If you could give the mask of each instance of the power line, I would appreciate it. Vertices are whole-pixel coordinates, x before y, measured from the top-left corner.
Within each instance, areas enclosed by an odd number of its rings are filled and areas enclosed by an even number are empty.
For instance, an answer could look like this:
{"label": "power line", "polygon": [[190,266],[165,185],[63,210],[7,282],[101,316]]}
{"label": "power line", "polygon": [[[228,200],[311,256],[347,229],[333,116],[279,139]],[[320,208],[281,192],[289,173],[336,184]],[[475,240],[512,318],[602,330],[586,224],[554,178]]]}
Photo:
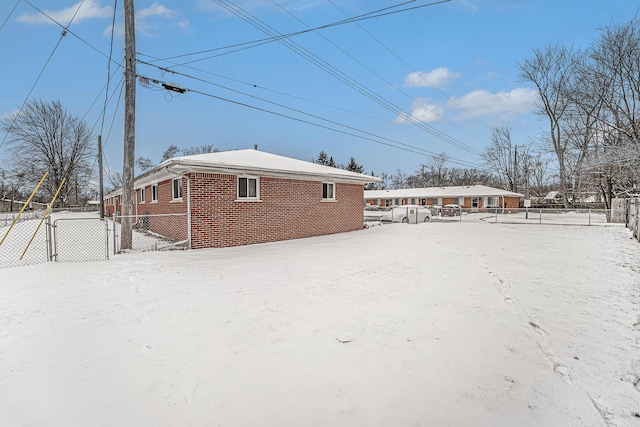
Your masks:
{"label": "power line", "polygon": [[[14,116],[12,121],[6,132],[2,142],[0,142],[0,148],[3,146],[13,128],[18,117],[22,111],[32,93],[56,51],[62,40],[66,35],[69,27],[75,18],[78,12],[82,6],[85,0],[82,0],[75,11],[67,26],[63,27],[63,30],[56,44],[41,70],[18,111]],[[28,0],[23,0],[28,4],[35,8]],[[36,10],[40,10],[36,8]]]}
{"label": "power line", "polygon": [[[279,40],[279,42],[305,59],[360,93],[395,114],[402,117],[408,122],[424,130],[434,136],[448,143],[466,151],[473,152],[467,148],[462,147],[460,142],[434,128],[429,126],[413,117],[402,109],[330,64],[292,40],[284,39]],[[225,4],[220,0],[212,0],[230,12],[234,14],[261,31],[272,36],[279,34],[277,30],[267,24],[249,13],[229,0]]]}
{"label": "power line", "polygon": [[[348,52],[343,49],[321,34],[317,34],[337,49],[343,53],[390,86],[394,86],[397,90],[408,98],[415,101],[411,96],[378,73]],[[451,144],[463,150],[478,155],[482,153],[480,151],[443,133],[442,134],[447,140]],[[432,109],[425,105],[420,101],[416,101],[417,102],[433,114],[439,117],[453,126],[465,132],[468,132],[459,126],[442,116]],[[283,7],[271,0],[271,2],[302,24],[307,25],[307,24]],[[423,123],[424,126],[434,130],[434,132],[441,133],[441,132],[434,127],[427,124]],[[472,136],[478,137],[469,133]],[[362,28],[360,24],[357,25]]]}
{"label": "power line", "polygon": [[111,79],[111,64],[112,60],[113,46],[115,27],[117,0],[114,0],[113,12],[111,30],[109,55],[107,63],[107,80],[105,94],[105,100],[102,113],[102,121],[100,131],[101,136],[104,126],[104,122],[108,100],[109,86]]}
{"label": "power line", "polygon": [[317,27],[285,34],[282,34],[261,39],[222,47],[215,48],[163,58],[162,60],[168,60],[197,55],[205,53],[241,47],[240,49],[218,55],[198,59],[175,65],[178,66],[209,59],[222,55],[247,49],[283,39],[337,26],[352,23],[366,19],[371,19],[415,9],[433,6],[451,1],[452,0],[443,0],[415,7],[390,12],[380,13],[403,5],[415,2],[417,0],[410,0],[350,18]]}
{"label": "power line", "polygon": [[[340,123],[283,106],[279,104],[274,104],[328,123],[346,128],[348,131],[343,130],[286,114],[270,110],[227,98],[222,97],[198,90],[183,87],[159,80],[139,75],[140,81],[143,86],[149,87],[153,83],[161,86],[167,90],[180,93],[191,92],[255,110],[328,130],[350,136],[420,155],[425,155],[433,158],[440,154],[388,138],[377,135],[346,125]],[[468,167],[477,167],[476,165],[460,160],[451,158],[450,162]],[[353,132],[358,132],[364,135],[357,134]]]}
{"label": "power line", "polygon": [[[106,58],[109,58],[109,56],[101,51],[97,48],[72,31],[68,28],[71,24],[71,22],[66,26],[63,25],[45,12],[40,9],[34,5],[28,0],[21,0],[28,4],[33,8],[44,16],[51,21],[63,29],[63,32],[70,34],[101,55]],[[82,3],[86,0],[82,0],[81,4],[76,11],[76,15]],[[76,17],[74,13],[74,17],[72,20]]]}
{"label": "power line", "polygon": [[4,27],[5,25],[8,21],[16,9],[19,4],[21,0],[18,0],[6,18],[0,26],[0,32]]}
{"label": "power line", "polygon": [[[439,88],[433,84],[421,73],[416,70],[395,52],[361,25],[357,23],[358,27],[362,29],[365,33],[375,41],[392,55],[416,74],[421,79],[438,92],[463,112],[487,128],[491,128],[491,127],[467,111],[452,98]],[[346,16],[349,16],[344,11],[331,0],[328,0],[333,6]],[[465,129],[459,128],[464,131],[468,133]],[[471,134],[472,136],[477,137],[477,136]],[[421,102],[420,104],[424,106]]]}

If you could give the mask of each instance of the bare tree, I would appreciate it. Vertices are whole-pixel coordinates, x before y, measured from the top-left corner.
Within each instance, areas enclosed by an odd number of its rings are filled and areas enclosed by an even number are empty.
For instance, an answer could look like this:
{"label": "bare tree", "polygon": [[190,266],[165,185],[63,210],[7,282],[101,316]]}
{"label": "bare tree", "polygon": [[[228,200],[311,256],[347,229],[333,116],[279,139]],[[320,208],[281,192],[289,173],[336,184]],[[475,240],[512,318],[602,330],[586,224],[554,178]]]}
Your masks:
{"label": "bare tree", "polygon": [[218,151],[218,149],[214,148],[213,144],[203,144],[205,145],[197,146],[192,146],[188,148],[184,149],[181,150],[182,155],[186,156],[191,155],[204,154]]}
{"label": "bare tree", "polygon": [[0,194],[2,199],[10,199],[10,212],[14,212],[14,202],[16,198],[22,195],[24,188],[28,181],[27,175],[23,172],[15,170],[6,171],[4,170],[0,170],[0,177],[2,181],[2,194]]}
{"label": "bare tree", "polygon": [[481,156],[485,164],[497,177],[501,186],[512,191],[514,190],[515,179],[514,178],[514,159],[512,155],[513,145],[511,138],[511,128],[507,126],[499,127],[495,126],[492,128],[491,143],[484,151]]}
{"label": "bare tree", "polygon": [[123,184],[123,180],[122,173],[118,171],[113,171],[107,174],[107,180],[109,181],[110,187],[107,191],[112,191],[118,188],[121,188]]}
{"label": "bare tree", "polygon": [[525,59],[524,63],[518,64],[521,78],[534,84],[538,90],[539,100],[535,107],[538,114],[547,118],[549,126],[549,139],[558,162],[559,184],[565,208],[570,206],[568,195],[569,190],[572,186],[567,171],[567,154],[569,147],[569,138],[565,134],[563,124],[570,109],[571,102],[570,95],[574,90],[576,85],[576,76],[575,69],[580,52],[565,47],[558,43],[543,49],[534,49],[533,56]]}
{"label": "bare tree", "polygon": [[77,117],[71,115],[64,109],[59,101],[47,102],[36,100],[28,103],[19,113],[2,122],[2,128],[8,135],[8,140],[13,158],[12,163],[20,169],[30,171],[30,179],[37,179],[48,171],[49,175],[44,186],[50,197],[54,195],[64,178],[68,179],[60,193],[59,198],[63,201],[67,200],[70,194],[73,179],[82,177],[83,181],[78,185],[84,187],[88,184],[86,172],[89,168],[89,161],[94,154],[94,149],[91,144],[92,134],[83,121]]}
{"label": "bare tree", "polygon": [[395,174],[394,173],[391,177],[391,185],[393,189],[401,189],[406,187],[407,185],[407,180],[408,176],[405,172],[400,169],[398,169]]}
{"label": "bare tree", "polygon": [[138,157],[135,162],[136,166],[143,172],[150,169],[154,167],[155,165],[151,159],[146,157]]}
{"label": "bare tree", "polygon": [[170,145],[165,151],[162,156],[160,162],[161,163],[176,156],[180,151],[178,147],[174,145]]}

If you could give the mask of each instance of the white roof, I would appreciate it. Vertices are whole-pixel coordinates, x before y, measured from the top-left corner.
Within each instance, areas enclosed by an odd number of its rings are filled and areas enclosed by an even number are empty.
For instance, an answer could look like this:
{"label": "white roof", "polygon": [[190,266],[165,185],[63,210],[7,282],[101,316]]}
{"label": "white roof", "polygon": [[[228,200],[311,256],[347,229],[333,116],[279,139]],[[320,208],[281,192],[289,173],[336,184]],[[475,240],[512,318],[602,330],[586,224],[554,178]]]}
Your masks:
{"label": "white roof", "polygon": [[[217,173],[240,175],[249,175],[279,177],[291,179],[303,179],[324,180],[348,183],[364,184],[374,182],[382,182],[379,178],[338,168],[331,167],[251,149],[243,149],[177,157],[167,160],[136,178],[134,186],[138,188],[154,183],[177,177],[190,172]],[[121,194],[121,188],[110,194]]]}
{"label": "white roof", "polygon": [[411,198],[466,197],[494,197],[498,196],[511,197],[524,197],[523,194],[508,191],[481,185],[472,185],[468,186],[431,187],[423,188],[415,188],[392,190],[364,190],[364,199],[381,199],[404,198]]}

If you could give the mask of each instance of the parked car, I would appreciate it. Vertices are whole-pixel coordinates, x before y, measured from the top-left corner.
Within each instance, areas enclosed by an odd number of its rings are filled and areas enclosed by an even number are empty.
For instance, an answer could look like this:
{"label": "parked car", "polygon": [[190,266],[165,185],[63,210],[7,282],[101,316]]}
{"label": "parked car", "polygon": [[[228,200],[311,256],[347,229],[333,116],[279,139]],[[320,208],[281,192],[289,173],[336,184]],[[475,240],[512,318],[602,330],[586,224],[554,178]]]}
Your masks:
{"label": "parked car", "polygon": [[410,223],[427,222],[431,221],[432,214],[431,210],[424,206],[416,205],[403,205],[394,207],[391,211],[391,221],[394,222]]}
{"label": "parked car", "polygon": [[440,212],[441,216],[457,216],[461,214],[461,208],[459,205],[453,204],[448,204],[444,206],[443,206]]}

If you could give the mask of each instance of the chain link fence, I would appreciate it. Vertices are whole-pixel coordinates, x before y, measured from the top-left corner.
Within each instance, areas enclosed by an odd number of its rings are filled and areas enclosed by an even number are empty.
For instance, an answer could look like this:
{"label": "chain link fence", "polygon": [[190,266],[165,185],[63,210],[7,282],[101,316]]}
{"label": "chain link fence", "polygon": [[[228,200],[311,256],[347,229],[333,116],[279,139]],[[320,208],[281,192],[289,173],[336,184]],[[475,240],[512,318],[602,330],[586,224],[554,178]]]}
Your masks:
{"label": "chain link fence", "polygon": [[74,262],[101,261],[109,259],[109,233],[108,220],[101,218],[88,218],[60,218],[53,220],[51,228],[53,235],[48,239],[52,244],[49,250],[51,260],[61,262]]}
{"label": "chain link fence", "polygon": [[640,199],[624,199],[625,217],[625,223],[626,227],[630,229],[634,238],[640,241]]}
{"label": "chain link fence", "polygon": [[[113,242],[114,254],[125,252],[139,252],[169,250],[180,250],[189,248],[188,214],[184,213],[174,214],[136,215],[126,216],[114,215],[113,220]],[[125,248],[122,241],[122,234],[121,229],[122,223],[124,218],[130,218],[133,224],[131,244],[131,248]]]}
{"label": "chain link fence", "polygon": [[609,209],[566,209],[544,208],[525,208],[506,210],[503,213],[498,207],[494,212],[482,214],[479,213],[475,214],[464,208],[460,221],[465,220],[468,216],[475,215],[483,215],[482,220],[486,221],[502,223],[519,224],[574,225],[599,226],[621,226],[621,223],[616,223],[611,221],[612,211]]}
{"label": "chain link fence", "polygon": [[43,219],[44,211],[31,211],[23,213],[18,219],[17,217],[18,213],[8,213],[0,214],[0,239],[2,242],[0,245],[0,268],[10,268],[25,265],[30,265],[47,262],[48,254],[47,226],[43,224]]}
{"label": "chain link fence", "polygon": [[[460,207],[444,210],[438,207],[427,207],[431,212],[430,222],[469,222],[478,221],[517,224],[541,224],[601,226],[615,225],[619,226],[624,224],[624,219],[620,219],[619,210],[601,209],[570,209],[548,208],[503,208],[499,207],[485,208],[464,208]],[[394,207],[378,207],[365,209],[364,216],[365,221],[379,221],[383,223],[398,222],[406,216],[412,224],[429,221],[423,221],[417,209],[406,208],[402,206]],[[640,203],[637,210],[640,214]]]}
{"label": "chain link fence", "polygon": [[109,238],[108,220],[100,219],[97,213],[89,214],[72,214],[66,211],[50,215],[43,219],[44,211],[24,212],[18,219],[14,214],[9,215],[5,214],[0,217],[0,239],[4,239],[0,245],[0,268],[9,268],[44,263],[49,261],[70,262],[97,261],[108,259],[109,251],[108,244]]}

